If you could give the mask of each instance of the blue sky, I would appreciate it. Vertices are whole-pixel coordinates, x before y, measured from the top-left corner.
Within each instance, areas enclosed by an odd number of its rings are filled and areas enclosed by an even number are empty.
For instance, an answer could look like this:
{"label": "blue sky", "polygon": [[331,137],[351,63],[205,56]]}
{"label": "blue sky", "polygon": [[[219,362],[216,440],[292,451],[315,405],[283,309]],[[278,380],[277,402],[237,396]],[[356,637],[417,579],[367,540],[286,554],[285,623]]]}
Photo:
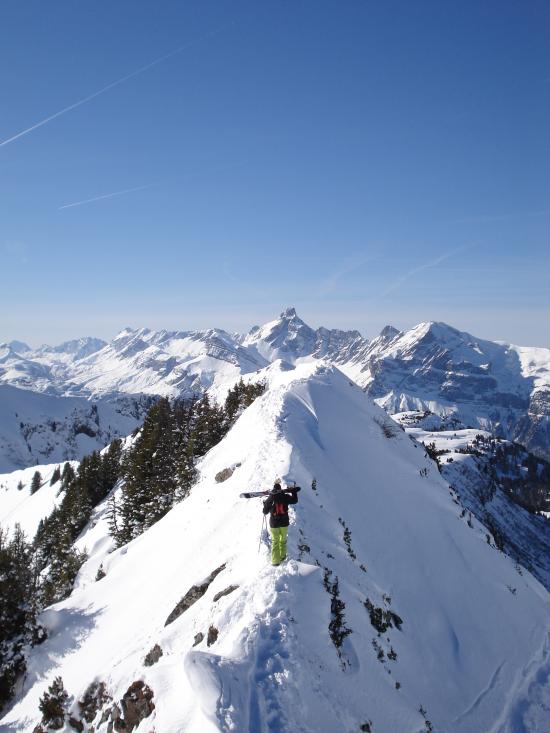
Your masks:
{"label": "blue sky", "polygon": [[482,337],[550,347],[550,5],[545,1],[392,1],[166,2],[32,2],[5,0],[0,6],[0,249],[3,273],[0,294],[0,341],[19,338],[35,345],[87,334],[110,338],[125,325],[188,329],[215,326],[241,331],[270,319],[290,304],[313,326],[356,328],[371,338],[388,322],[405,329],[423,320],[442,320]]}

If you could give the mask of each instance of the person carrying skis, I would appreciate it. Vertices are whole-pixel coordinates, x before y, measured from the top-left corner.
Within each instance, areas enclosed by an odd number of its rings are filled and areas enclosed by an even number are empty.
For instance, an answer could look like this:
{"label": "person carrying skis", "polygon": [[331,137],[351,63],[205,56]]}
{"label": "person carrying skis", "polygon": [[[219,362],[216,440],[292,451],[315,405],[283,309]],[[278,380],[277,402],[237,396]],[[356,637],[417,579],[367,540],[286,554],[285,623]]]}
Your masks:
{"label": "person carrying skis", "polygon": [[279,479],[274,484],[274,485],[268,497],[263,503],[263,515],[270,514],[270,530],[272,542],[272,565],[276,566],[286,559],[287,551],[287,538],[289,522],[288,505],[298,503],[297,492],[299,488],[289,487],[284,493]]}

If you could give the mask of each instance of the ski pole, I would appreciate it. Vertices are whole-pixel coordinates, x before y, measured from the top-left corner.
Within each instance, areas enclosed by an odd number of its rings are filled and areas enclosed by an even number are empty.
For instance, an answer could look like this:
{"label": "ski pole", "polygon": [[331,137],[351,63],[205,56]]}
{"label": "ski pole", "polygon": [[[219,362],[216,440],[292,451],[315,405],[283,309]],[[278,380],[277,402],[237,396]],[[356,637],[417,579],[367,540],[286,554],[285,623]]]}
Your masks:
{"label": "ski pole", "polygon": [[263,515],[262,524],[262,526],[260,534],[258,549],[258,553],[260,552],[262,536],[263,534],[266,517],[267,516]]}

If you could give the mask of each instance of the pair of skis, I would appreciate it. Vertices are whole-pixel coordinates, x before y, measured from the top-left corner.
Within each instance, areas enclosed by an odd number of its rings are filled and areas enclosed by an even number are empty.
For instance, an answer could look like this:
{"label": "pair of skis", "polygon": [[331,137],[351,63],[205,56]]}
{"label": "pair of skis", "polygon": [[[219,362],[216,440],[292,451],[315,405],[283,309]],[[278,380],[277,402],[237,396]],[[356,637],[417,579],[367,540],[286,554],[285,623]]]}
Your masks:
{"label": "pair of skis", "polygon": [[[272,492],[272,490],[264,490],[266,491],[249,492],[241,493],[239,498],[244,498],[248,499],[258,497],[262,497],[269,496]],[[302,487],[296,486],[290,486],[278,493],[290,493],[300,491]]]}

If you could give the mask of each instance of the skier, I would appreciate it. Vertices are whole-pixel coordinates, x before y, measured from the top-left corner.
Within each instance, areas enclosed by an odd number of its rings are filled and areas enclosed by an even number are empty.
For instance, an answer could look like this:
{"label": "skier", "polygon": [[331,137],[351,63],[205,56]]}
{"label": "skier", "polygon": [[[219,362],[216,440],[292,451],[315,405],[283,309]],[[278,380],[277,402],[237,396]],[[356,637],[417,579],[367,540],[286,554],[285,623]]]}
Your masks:
{"label": "skier", "polygon": [[288,505],[298,503],[297,492],[299,488],[289,487],[284,493],[279,480],[276,481],[268,497],[263,504],[263,511],[264,515],[270,514],[270,530],[272,541],[272,565],[276,566],[286,559],[287,551],[287,538],[289,522]]}

